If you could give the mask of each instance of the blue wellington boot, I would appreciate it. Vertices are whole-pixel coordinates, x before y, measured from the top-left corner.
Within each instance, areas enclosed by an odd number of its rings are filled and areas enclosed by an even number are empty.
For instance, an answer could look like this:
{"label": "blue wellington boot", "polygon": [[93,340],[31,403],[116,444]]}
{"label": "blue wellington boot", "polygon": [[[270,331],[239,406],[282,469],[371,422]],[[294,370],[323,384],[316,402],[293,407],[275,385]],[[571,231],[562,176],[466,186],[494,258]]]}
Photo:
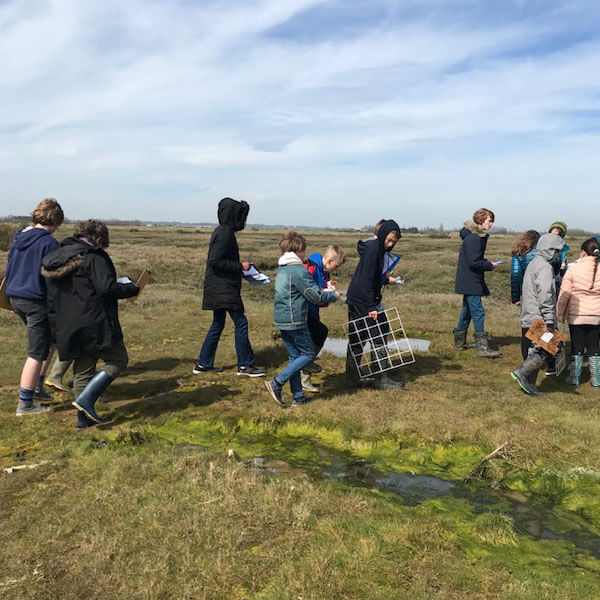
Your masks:
{"label": "blue wellington boot", "polygon": [[102,418],[95,412],[95,404],[98,398],[108,387],[114,379],[104,371],[99,371],[89,382],[84,389],[72,404],[80,411],[83,411],[88,418],[97,423],[103,422]]}
{"label": "blue wellington boot", "polygon": [[80,429],[87,428],[96,425],[96,422],[89,418],[83,410],[78,410],[77,413],[78,420],[77,423],[77,428]]}

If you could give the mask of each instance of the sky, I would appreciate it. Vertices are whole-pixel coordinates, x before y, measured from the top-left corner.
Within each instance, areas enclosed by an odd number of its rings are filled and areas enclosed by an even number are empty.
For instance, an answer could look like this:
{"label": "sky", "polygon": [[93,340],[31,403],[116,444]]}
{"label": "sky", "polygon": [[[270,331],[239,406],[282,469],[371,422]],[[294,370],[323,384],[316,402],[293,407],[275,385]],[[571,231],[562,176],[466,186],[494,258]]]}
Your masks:
{"label": "sky", "polygon": [[250,203],[249,223],[360,227],[390,217],[403,226],[454,228],[482,206],[494,210],[497,225],[515,229],[543,228],[556,219],[575,227],[600,231],[600,35],[600,5],[594,0],[179,0],[0,0],[0,215],[28,214],[42,197],[57,197],[69,219],[110,218],[214,223],[218,200],[227,195]]}

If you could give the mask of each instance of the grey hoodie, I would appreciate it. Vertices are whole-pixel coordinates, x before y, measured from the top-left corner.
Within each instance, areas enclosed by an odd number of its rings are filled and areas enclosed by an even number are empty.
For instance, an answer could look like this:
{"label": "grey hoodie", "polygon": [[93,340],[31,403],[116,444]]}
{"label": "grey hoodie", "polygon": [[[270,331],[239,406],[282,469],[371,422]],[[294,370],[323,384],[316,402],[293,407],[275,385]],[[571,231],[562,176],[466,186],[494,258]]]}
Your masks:
{"label": "grey hoodie", "polygon": [[555,234],[548,233],[543,235],[538,239],[536,255],[526,269],[523,281],[523,287],[521,301],[521,315],[520,320],[522,328],[529,328],[535,320],[541,318],[547,324],[556,325],[556,293],[553,269],[550,263],[556,251],[562,249],[564,245],[564,240]]}

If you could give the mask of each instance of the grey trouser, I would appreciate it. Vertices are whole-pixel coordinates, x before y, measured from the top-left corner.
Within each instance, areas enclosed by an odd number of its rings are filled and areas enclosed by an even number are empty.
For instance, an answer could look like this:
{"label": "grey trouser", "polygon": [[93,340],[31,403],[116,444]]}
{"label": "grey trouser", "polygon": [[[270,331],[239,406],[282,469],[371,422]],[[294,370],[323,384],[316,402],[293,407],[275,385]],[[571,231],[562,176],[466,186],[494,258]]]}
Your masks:
{"label": "grey trouser", "polygon": [[96,356],[85,355],[74,360],[73,365],[73,391],[76,398],[83,390],[96,373],[96,366],[98,359],[104,360],[104,364],[102,370],[114,379],[123,372],[128,363],[128,355],[123,340],[113,346],[105,350],[98,352]]}

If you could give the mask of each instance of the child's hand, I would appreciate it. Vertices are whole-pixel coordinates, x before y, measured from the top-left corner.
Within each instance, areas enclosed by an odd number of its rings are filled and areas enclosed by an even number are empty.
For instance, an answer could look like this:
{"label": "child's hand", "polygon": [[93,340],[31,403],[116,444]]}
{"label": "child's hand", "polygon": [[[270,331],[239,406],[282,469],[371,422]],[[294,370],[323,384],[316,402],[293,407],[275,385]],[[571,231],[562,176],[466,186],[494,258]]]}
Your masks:
{"label": "child's hand", "polygon": [[376,321],[378,316],[378,314],[377,310],[373,310],[368,313],[368,317]]}

